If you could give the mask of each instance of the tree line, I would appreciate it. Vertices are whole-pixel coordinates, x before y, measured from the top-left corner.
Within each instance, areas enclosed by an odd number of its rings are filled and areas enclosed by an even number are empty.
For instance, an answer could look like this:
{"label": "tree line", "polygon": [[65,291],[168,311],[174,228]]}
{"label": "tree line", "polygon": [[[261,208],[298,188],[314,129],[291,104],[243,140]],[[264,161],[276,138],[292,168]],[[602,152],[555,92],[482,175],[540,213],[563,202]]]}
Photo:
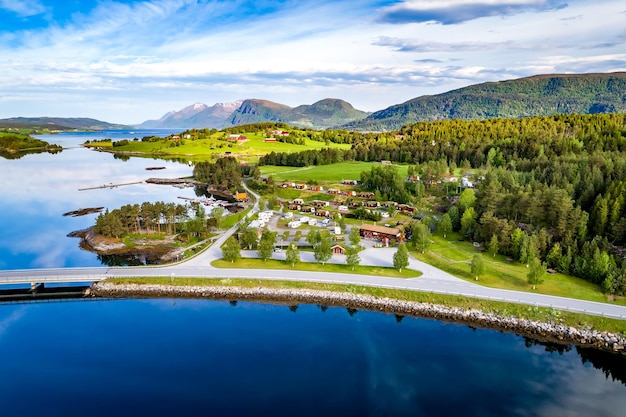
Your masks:
{"label": "tree line", "polygon": [[94,229],[95,233],[111,237],[119,237],[125,234],[150,234],[157,233],[172,234],[183,231],[193,235],[199,235],[207,225],[204,216],[204,208],[200,205],[196,205],[195,216],[189,217],[189,207],[179,204],[160,202],[155,203],[145,202],[141,204],[128,204],[109,211],[108,209],[97,217]]}

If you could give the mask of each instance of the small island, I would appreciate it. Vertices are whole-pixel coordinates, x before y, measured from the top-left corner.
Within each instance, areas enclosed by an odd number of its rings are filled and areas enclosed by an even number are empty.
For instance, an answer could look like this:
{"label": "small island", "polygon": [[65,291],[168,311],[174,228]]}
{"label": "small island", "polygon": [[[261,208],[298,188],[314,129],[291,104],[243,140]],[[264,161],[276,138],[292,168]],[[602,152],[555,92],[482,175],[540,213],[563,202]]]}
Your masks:
{"label": "small island", "polygon": [[62,151],[62,147],[58,145],[49,143],[39,139],[34,138],[27,134],[0,131],[0,156],[1,156],[7,159],[18,159],[27,154],[44,152],[55,153]]}

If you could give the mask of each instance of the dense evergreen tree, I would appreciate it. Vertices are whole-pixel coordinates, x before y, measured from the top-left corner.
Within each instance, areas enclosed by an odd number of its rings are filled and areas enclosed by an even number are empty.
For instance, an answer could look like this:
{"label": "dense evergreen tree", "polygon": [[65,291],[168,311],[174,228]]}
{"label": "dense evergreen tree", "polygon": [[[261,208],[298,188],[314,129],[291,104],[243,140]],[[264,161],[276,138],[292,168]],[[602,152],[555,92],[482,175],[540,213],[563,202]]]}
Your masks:
{"label": "dense evergreen tree", "polygon": [[323,264],[324,265],[332,256],[332,247],[330,237],[327,233],[318,233],[319,239],[317,244],[314,249],[314,256],[315,260]]}
{"label": "dense evergreen tree", "polygon": [[479,280],[479,277],[485,273],[486,267],[483,259],[481,255],[479,254],[475,254],[472,259],[470,266],[470,269],[471,273],[475,278],[475,280]]}
{"label": "dense evergreen tree", "polygon": [[356,266],[360,264],[361,259],[360,258],[358,249],[354,246],[353,246],[346,248],[346,264],[351,267],[352,270],[354,270]]}
{"label": "dense evergreen tree", "polygon": [[285,262],[293,267],[301,261],[299,249],[295,243],[291,243],[288,247],[286,251],[286,258]]}
{"label": "dense evergreen tree", "polygon": [[411,237],[411,243],[414,249],[424,254],[430,243],[430,229],[425,223],[421,222],[414,222],[411,229],[412,230]]}
{"label": "dense evergreen tree", "polygon": [[397,250],[393,256],[393,262],[394,268],[398,269],[401,272],[403,268],[407,267],[409,264],[409,256],[407,247],[404,243],[400,243]]}
{"label": "dense evergreen tree", "polygon": [[225,260],[233,263],[240,258],[240,248],[239,244],[233,236],[230,236],[226,241],[222,247],[222,255]]}
{"label": "dense evergreen tree", "polygon": [[240,163],[233,157],[224,157],[217,159],[214,163],[205,161],[197,163],[194,167],[193,175],[195,179],[201,182],[206,183],[213,187],[227,189],[234,193],[241,185],[242,173],[242,169]]}
{"label": "dense evergreen tree", "polygon": [[265,228],[262,233],[257,249],[259,257],[265,261],[271,258],[273,252],[276,239],[276,233],[269,230],[269,229]]}

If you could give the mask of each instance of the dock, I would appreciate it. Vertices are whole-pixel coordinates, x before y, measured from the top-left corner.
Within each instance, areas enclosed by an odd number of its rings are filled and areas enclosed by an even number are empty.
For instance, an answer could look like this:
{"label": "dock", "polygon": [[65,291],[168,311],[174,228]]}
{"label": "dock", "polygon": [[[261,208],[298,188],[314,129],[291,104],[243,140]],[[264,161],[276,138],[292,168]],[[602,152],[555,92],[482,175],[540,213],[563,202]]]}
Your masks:
{"label": "dock", "polygon": [[136,181],[138,182],[134,182],[115,184],[111,183],[98,186],[83,188],[79,188],[78,191],[82,191],[100,189],[104,189],[108,188],[111,189],[123,186],[134,185],[143,183],[143,181]]}

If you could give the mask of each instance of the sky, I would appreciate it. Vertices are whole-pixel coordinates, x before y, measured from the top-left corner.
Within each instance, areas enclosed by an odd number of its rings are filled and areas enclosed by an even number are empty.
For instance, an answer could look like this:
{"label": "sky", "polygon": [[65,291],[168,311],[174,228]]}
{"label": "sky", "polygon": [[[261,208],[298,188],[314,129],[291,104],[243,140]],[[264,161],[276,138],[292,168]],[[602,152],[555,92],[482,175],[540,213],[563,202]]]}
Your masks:
{"label": "sky", "polygon": [[376,111],[426,94],[436,94],[473,84],[551,73],[626,72],[626,3],[622,0],[237,0],[0,0],[0,118],[23,116],[90,117],[114,123],[137,124],[200,101],[208,105],[250,98],[265,99],[293,106],[312,103],[325,98],[342,98],[359,110]]}

